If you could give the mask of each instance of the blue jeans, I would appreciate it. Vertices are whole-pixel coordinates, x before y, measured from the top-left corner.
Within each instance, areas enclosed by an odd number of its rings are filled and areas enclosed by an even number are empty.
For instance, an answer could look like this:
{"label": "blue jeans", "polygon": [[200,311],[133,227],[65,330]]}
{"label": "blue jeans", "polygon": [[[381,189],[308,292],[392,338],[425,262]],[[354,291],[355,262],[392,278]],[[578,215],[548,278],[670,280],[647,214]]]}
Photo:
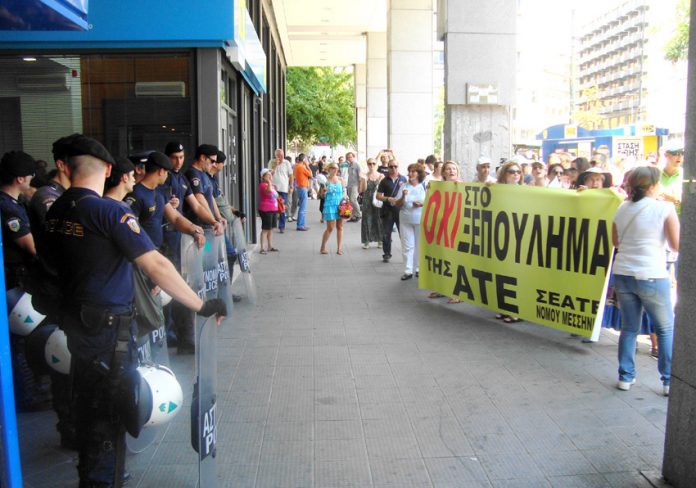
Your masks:
{"label": "blue jeans", "polygon": [[288,208],[288,193],[286,192],[278,192],[279,196],[283,199],[285,205],[286,211],[286,212],[281,212],[279,216],[279,229],[285,229],[286,219],[286,213]]}
{"label": "blue jeans", "polygon": [[618,349],[619,371],[619,380],[624,381],[632,381],[635,377],[635,356],[636,340],[641,324],[641,316],[644,308],[648,315],[658,339],[658,370],[664,385],[670,384],[674,315],[671,301],[670,278],[639,280],[632,276],[614,275],[616,292],[621,313],[621,330]]}
{"label": "blue jeans", "polygon": [[297,228],[305,228],[305,221],[307,204],[308,194],[308,189],[299,187],[296,190],[298,197],[298,207]]}

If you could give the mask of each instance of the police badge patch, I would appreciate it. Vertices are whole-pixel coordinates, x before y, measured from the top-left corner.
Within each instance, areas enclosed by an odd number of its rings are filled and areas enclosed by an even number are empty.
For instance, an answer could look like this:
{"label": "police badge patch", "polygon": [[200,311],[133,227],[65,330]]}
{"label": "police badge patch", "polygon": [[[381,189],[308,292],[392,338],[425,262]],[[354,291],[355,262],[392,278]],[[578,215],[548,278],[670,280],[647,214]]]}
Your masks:
{"label": "police badge patch", "polygon": [[8,220],[7,223],[8,228],[13,232],[18,232],[21,227],[20,219],[15,217]]}
{"label": "police badge patch", "polygon": [[134,217],[129,217],[126,222],[130,229],[134,232],[138,234],[140,233],[140,229],[139,225],[137,221]]}
{"label": "police badge patch", "polygon": [[200,185],[200,179],[198,178],[193,178],[191,181],[192,186],[197,187]]}

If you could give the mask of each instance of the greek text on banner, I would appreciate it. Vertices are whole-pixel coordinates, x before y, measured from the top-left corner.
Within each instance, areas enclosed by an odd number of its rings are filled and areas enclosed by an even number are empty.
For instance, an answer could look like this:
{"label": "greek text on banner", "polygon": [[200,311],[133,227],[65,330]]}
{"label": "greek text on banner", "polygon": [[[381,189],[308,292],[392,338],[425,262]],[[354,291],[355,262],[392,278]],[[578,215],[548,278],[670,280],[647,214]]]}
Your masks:
{"label": "greek text on banner", "polygon": [[621,199],[613,190],[587,190],[583,192],[502,184],[489,186],[478,184],[431,181],[422,213],[420,243],[420,271],[419,286],[536,323],[588,337],[593,336],[597,315],[601,318],[602,294],[612,259],[611,224]]}

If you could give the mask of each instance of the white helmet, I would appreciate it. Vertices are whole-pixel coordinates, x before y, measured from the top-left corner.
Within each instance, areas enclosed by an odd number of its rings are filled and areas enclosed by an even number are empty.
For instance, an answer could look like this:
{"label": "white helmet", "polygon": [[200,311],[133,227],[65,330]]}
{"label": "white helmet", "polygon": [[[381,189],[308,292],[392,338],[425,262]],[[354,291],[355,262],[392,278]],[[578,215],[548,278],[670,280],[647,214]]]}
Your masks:
{"label": "white helmet", "polygon": [[172,420],[178,413],[183,403],[183,393],[180,385],[174,373],[168,368],[164,366],[155,364],[141,366],[137,368],[140,374],[142,379],[149,387],[152,397],[152,408],[149,417],[146,421],[145,426],[151,426],[164,424]]}
{"label": "white helmet", "polygon": [[48,365],[57,372],[67,375],[70,373],[71,361],[71,355],[68,349],[67,342],[67,337],[63,330],[56,328],[48,338],[45,348],[45,358]]}
{"label": "white helmet", "polygon": [[168,305],[172,300],[172,297],[163,290],[160,291],[161,304],[163,307]]}
{"label": "white helmet", "polygon": [[120,415],[128,433],[137,439],[143,427],[161,425],[168,422],[176,416],[181,408],[183,401],[183,393],[181,387],[174,374],[169,368],[156,364],[143,364],[136,369],[124,373],[121,379],[117,396]]}
{"label": "white helmet", "polygon": [[36,311],[32,305],[31,295],[27,293],[22,293],[21,289],[16,288],[7,291],[6,295],[7,301],[7,308],[9,312],[8,322],[10,331],[16,335],[25,336],[29,335],[45,318],[45,316]]}

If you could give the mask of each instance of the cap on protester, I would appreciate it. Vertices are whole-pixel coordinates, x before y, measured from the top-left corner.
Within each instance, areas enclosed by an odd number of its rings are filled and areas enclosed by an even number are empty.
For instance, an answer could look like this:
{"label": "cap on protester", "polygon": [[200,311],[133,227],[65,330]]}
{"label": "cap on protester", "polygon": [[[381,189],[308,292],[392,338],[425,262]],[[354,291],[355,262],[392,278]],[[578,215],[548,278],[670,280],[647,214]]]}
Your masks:
{"label": "cap on protester", "polygon": [[68,157],[67,152],[67,148],[71,141],[81,135],[77,133],[76,133],[60,138],[52,143],[52,152],[54,161],[60,160],[65,162]]}
{"label": "cap on protester", "polygon": [[211,156],[217,156],[218,150],[216,146],[208,144],[200,144],[196,149],[195,157],[197,159],[202,155],[210,157]]}
{"label": "cap on protester", "polygon": [[36,168],[36,163],[32,156],[22,151],[11,151],[4,154],[0,163],[0,173],[11,176],[18,177],[22,177],[35,174]]}
{"label": "cap on protester", "polygon": [[611,188],[613,181],[612,173],[603,171],[600,167],[595,166],[589,168],[585,171],[579,175],[576,183],[578,186],[583,185],[585,181],[590,174],[599,174],[603,176],[603,188]]}
{"label": "cap on protester", "polygon": [[219,150],[217,152],[217,162],[219,163],[223,163],[225,162],[227,158],[225,153]]}
{"label": "cap on protester", "polygon": [[545,167],[545,164],[541,161],[536,161],[536,160],[531,162],[532,167],[537,166],[541,167]]}
{"label": "cap on protester", "polygon": [[115,164],[115,160],[106,148],[97,140],[80,134],[75,134],[74,136],[70,136],[69,140],[65,143],[65,156],[69,157],[85,155],[92,156],[103,161],[104,162],[113,165]]}
{"label": "cap on protester", "polygon": [[270,173],[272,171],[268,168],[262,168],[260,172],[260,177],[263,178],[266,173]]}
{"label": "cap on protester", "polygon": [[172,170],[172,165],[170,159],[166,155],[162,153],[157,151],[152,151],[148,156],[146,162],[148,165],[152,165],[157,166],[164,169],[168,171]]}
{"label": "cap on protester", "polygon": [[174,153],[181,152],[185,151],[184,150],[184,146],[180,143],[175,141],[171,141],[165,146],[164,153],[165,155],[170,156]]}
{"label": "cap on protester", "polygon": [[489,157],[482,155],[478,158],[477,165],[483,165],[487,164],[489,165],[491,164],[491,160]]}
{"label": "cap on protester", "polygon": [[664,150],[666,153],[675,154],[679,154],[684,152],[684,147],[683,143],[673,140],[672,140],[667,142],[668,143],[664,146]]}
{"label": "cap on protester", "polygon": [[114,166],[113,170],[121,174],[126,174],[131,172],[135,170],[135,166],[129,158],[124,157],[120,157],[116,159],[116,163]]}

